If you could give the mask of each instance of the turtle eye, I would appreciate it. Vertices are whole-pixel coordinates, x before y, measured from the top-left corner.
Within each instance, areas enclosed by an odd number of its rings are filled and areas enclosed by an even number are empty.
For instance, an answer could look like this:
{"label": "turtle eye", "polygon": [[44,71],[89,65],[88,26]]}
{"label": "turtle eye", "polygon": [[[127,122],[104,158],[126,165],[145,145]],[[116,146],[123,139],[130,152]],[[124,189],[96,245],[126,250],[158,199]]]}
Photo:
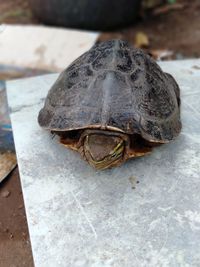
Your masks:
{"label": "turtle eye", "polygon": [[111,158],[115,158],[117,155],[118,154],[114,153],[111,155]]}

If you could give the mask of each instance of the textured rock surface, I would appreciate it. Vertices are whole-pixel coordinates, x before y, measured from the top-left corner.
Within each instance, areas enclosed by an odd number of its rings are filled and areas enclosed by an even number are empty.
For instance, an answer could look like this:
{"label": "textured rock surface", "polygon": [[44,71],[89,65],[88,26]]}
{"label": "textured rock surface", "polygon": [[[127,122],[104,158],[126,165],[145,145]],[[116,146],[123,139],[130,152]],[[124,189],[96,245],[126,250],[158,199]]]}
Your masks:
{"label": "textured rock surface", "polygon": [[28,79],[8,82],[8,96],[20,171],[35,265],[39,267],[70,266],[74,267],[83,266],[101,267],[136,266],[147,267],[163,266],[167,267],[188,266],[200,266],[200,260],[200,205],[200,166],[199,162],[200,154],[200,70],[194,66],[200,66],[200,60],[176,62],[160,63],[163,70],[170,73],[175,77],[181,88],[183,129],[180,135],[174,142],[155,149],[151,155],[138,159],[130,161],[118,168],[101,172],[96,172],[81,159],[78,154],[65,148],[38,126],[37,116],[49,88],[53,83],[58,75],[49,75]]}

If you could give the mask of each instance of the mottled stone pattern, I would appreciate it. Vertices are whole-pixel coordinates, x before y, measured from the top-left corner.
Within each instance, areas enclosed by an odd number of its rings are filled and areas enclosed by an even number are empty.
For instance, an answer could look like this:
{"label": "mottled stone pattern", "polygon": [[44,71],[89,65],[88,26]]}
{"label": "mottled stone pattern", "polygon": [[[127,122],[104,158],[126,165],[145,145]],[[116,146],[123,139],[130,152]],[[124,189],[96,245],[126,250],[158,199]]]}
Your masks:
{"label": "mottled stone pattern", "polygon": [[43,109],[39,112],[39,123],[42,127],[52,130],[64,131],[91,127],[100,128],[113,127],[126,133],[131,134],[138,133],[147,140],[164,143],[173,140],[179,134],[181,127],[179,101],[179,88],[173,77],[163,72],[153,59],[141,50],[133,48],[128,42],[120,40],[111,40],[94,45],[88,52],[82,55],[63,71],[49,92]]}
{"label": "mottled stone pattern", "polygon": [[180,136],[173,142],[154,149],[151,155],[128,162],[120,167],[104,171],[95,171],[81,159],[76,152],[70,151],[58,143],[56,138],[52,139],[48,132],[40,128],[37,122],[37,116],[49,88],[56,81],[57,75],[49,75],[36,78],[8,82],[8,95],[19,166],[34,258],[36,267],[119,267],[123,266],[154,267],[179,267],[200,266],[200,192],[200,166],[199,162],[200,154],[200,70],[192,67],[200,65],[200,60],[192,61],[161,63],[162,68],[174,76],[180,85],[182,104],[181,110],[183,126]]}

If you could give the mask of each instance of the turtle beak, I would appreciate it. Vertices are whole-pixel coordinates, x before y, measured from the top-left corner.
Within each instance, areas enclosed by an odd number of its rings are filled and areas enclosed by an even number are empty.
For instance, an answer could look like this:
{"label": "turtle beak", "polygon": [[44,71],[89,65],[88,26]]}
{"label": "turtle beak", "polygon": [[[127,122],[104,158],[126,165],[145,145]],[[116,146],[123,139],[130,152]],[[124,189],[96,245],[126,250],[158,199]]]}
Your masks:
{"label": "turtle beak", "polygon": [[[124,145],[124,140],[118,137],[107,136],[102,138],[102,139],[98,136],[96,136],[96,143],[94,138],[90,140],[90,136],[86,136],[84,144],[84,148],[85,156],[89,164],[91,165],[97,169],[101,170],[115,166],[119,165],[123,158],[125,143]],[[113,148],[110,150],[111,146]]]}
{"label": "turtle beak", "polygon": [[99,161],[92,162],[96,169],[106,169],[115,166],[119,165],[120,162],[123,156],[124,147],[123,142],[119,144],[118,144],[114,150],[106,157],[103,160]]}

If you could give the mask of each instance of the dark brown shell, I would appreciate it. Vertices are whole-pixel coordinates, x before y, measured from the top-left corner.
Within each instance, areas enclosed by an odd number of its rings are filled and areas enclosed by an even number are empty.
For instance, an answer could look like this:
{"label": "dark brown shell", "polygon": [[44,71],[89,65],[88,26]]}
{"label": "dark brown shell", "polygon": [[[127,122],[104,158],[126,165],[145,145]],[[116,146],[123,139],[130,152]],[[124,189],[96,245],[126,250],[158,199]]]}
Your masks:
{"label": "dark brown shell", "polygon": [[153,59],[152,59],[141,50],[135,49],[125,41],[117,40],[112,40],[95,45],[87,52],[74,61],[67,69],[62,72],[57,80],[50,90],[47,96],[44,107],[39,114],[38,120],[40,125],[47,129],[57,131],[66,131],[78,129],[89,128],[111,129],[124,132],[130,134],[137,133],[142,135],[146,139],[150,141],[161,142],[167,142],[176,137],[179,133],[181,128],[180,115],[180,92],[177,84],[171,75],[163,72]]}

